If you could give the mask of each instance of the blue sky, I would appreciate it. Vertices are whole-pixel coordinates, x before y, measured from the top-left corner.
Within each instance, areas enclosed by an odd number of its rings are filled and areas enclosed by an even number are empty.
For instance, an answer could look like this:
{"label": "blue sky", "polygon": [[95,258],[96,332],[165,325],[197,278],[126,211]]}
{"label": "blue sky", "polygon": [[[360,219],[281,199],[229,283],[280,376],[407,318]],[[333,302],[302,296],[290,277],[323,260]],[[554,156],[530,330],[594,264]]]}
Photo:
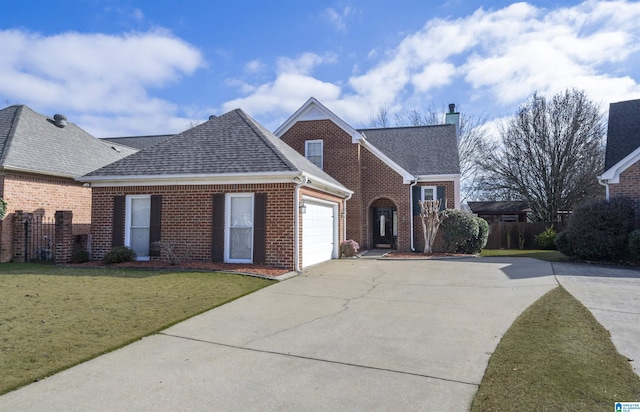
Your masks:
{"label": "blue sky", "polygon": [[4,2],[0,16],[0,107],[23,103],[43,114],[65,113],[68,119],[98,137],[174,133],[187,129],[191,123],[240,107],[270,129],[274,130],[312,95],[354,127],[366,127],[382,105],[392,114],[416,110],[440,109],[452,102],[469,114],[493,119],[512,114],[535,90],[548,96],[571,86],[583,89],[606,110],[610,102],[640,98],[640,2],[623,1],[532,1],[527,3],[452,0],[434,3],[422,0],[258,1],[242,0],[176,1],[34,1]]}

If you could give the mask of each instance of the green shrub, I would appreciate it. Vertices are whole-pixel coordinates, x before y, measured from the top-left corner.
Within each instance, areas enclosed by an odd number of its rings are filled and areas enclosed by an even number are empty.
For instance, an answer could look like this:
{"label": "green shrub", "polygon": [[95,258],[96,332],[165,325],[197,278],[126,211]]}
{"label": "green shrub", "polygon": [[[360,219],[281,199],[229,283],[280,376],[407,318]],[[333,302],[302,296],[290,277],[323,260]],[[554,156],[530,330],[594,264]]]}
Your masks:
{"label": "green shrub", "polygon": [[478,235],[470,240],[467,250],[467,253],[478,253],[486,246],[488,239],[489,230],[489,226],[488,222],[484,219],[479,217],[473,217],[478,225]]}
{"label": "green shrub", "polygon": [[5,217],[7,205],[6,201],[4,201],[1,197],[0,199],[0,220],[1,220]]}
{"label": "green shrub", "polygon": [[556,249],[555,238],[557,234],[553,227],[550,226],[544,231],[535,236],[535,240],[536,244],[539,249],[550,250]]}
{"label": "green shrub", "polygon": [[626,199],[617,199],[597,201],[576,208],[570,219],[568,228],[569,234],[569,247],[575,257],[587,260],[595,260],[616,261],[627,257],[628,249],[628,237],[633,227],[634,218],[633,203]]}
{"label": "green shrub", "polygon": [[102,261],[106,264],[110,264],[126,262],[134,261],[136,258],[136,253],[130,248],[125,246],[121,246],[113,249],[105,254]]}
{"label": "green shrub", "polygon": [[632,260],[637,262],[640,261],[640,230],[633,230],[629,235],[628,244],[629,258]]}
{"label": "green shrub", "polygon": [[463,211],[452,209],[448,209],[444,211],[444,218],[440,227],[446,246],[447,252],[476,253],[479,240],[479,224],[476,218],[471,214]]}
{"label": "green shrub", "polygon": [[555,237],[554,242],[556,247],[560,252],[566,256],[574,256],[573,250],[571,248],[571,237],[570,233],[566,230],[565,230],[558,233]]}
{"label": "green shrub", "polygon": [[73,260],[74,263],[84,263],[89,261],[90,259],[90,255],[88,251],[83,249],[82,250],[78,250],[74,253]]}

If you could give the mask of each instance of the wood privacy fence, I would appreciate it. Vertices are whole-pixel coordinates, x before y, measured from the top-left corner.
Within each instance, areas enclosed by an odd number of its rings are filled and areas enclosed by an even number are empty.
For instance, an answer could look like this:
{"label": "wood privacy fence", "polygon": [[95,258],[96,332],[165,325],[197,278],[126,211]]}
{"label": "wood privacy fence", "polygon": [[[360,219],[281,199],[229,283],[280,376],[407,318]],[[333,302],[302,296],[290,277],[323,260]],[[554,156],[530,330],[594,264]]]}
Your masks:
{"label": "wood privacy fence", "polygon": [[489,225],[489,234],[486,249],[538,249],[535,240],[535,236],[544,231],[551,225],[558,233],[566,228],[566,222],[531,222],[527,223],[515,222],[502,222],[498,223],[493,223]]}

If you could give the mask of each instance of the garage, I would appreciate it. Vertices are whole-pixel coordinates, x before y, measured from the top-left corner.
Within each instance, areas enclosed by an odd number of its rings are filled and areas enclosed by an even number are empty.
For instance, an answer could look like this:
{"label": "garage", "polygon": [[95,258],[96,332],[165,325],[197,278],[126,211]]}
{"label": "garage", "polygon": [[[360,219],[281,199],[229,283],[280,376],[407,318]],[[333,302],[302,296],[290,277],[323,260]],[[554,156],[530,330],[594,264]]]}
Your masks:
{"label": "garage", "polygon": [[302,229],[303,233],[302,240],[302,266],[305,267],[326,261],[336,257],[338,252],[337,225],[338,205],[335,203],[323,202],[316,199],[304,198],[305,211],[302,215]]}

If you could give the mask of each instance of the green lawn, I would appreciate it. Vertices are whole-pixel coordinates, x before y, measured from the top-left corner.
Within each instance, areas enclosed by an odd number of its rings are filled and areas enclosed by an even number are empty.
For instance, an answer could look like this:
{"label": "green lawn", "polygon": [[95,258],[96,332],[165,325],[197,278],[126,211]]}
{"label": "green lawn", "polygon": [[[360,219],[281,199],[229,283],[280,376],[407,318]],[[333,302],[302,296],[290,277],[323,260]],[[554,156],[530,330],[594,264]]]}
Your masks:
{"label": "green lawn", "polygon": [[18,387],[127,344],[144,336],[152,334],[173,324],[267,286],[274,281],[251,277],[220,273],[154,271],[91,268],[73,269],[31,264],[0,264],[0,376],[0,395]]}
{"label": "green lawn", "polygon": [[556,250],[528,250],[506,249],[484,249],[480,252],[482,257],[494,257],[498,256],[517,257],[530,257],[546,261],[555,262],[568,261],[568,258],[560,252]]}
{"label": "green lawn", "polygon": [[472,404],[471,411],[613,411],[615,401],[640,401],[640,378],[634,374],[626,358],[618,353],[610,339],[608,331],[601,326],[587,309],[563,288],[559,286],[541,298],[520,315],[504,336],[490,359],[486,372]]}

